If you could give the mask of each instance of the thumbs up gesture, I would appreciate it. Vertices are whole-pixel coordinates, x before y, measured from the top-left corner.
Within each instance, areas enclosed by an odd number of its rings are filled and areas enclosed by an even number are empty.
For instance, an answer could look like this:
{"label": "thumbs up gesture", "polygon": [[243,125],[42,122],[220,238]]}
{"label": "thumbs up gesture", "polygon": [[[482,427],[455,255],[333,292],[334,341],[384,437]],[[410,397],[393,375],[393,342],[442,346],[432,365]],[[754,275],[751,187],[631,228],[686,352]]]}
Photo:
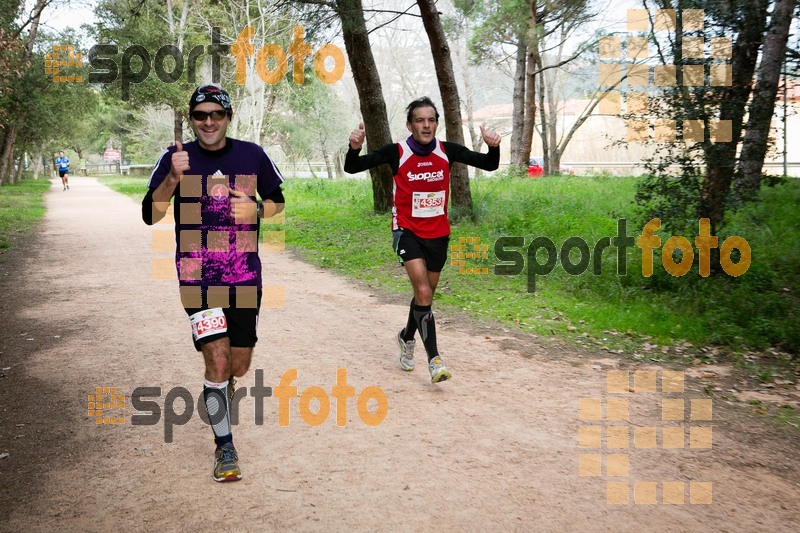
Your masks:
{"label": "thumbs up gesture", "polygon": [[365,131],[363,122],[359,123],[359,127],[351,132],[349,140],[350,148],[356,150],[360,150],[363,144],[365,137]]}
{"label": "thumbs up gesture", "polygon": [[175,140],[176,151],[171,155],[171,173],[174,179],[181,179],[185,172],[190,169],[188,153],[183,150],[182,142]]}
{"label": "thumbs up gesture", "polygon": [[496,131],[488,129],[482,124],[480,127],[480,129],[483,139],[487,146],[494,147],[499,146],[501,141],[501,137]]}

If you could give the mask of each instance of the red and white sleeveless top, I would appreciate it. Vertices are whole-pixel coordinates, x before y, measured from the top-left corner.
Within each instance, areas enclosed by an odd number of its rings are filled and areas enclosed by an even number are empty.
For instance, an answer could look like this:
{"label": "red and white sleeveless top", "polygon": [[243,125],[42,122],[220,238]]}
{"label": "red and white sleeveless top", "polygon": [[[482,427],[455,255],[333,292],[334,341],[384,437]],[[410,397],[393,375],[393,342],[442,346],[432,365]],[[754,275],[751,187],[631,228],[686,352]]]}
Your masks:
{"label": "red and white sleeveless top", "polygon": [[421,238],[429,239],[443,237],[450,234],[450,226],[447,214],[450,186],[449,161],[445,153],[442,142],[437,139],[435,150],[426,156],[415,155],[405,140],[398,143],[399,153],[399,168],[394,178],[392,216],[392,230],[404,228],[408,229]]}

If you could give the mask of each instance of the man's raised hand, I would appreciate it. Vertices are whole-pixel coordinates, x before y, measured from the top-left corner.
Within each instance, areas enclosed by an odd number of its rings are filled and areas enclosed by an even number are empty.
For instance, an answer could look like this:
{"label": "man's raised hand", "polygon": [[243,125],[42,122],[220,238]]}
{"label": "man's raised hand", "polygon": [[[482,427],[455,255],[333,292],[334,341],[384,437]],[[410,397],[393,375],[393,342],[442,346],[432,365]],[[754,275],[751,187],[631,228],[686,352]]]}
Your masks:
{"label": "man's raised hand", "polygon": [[365,137],[365,131],[363,122],[359,123],[359,127],[351,132],[349,140],[350,147],[351,149],[360,150],[363,144]]}
{"label": "man's raised hand", "polygon": [[184,173],[190,169],[188,153],[183,150],[182,142],[176,140],[175,144],[176,148],[176,152],[173,153],[171,159],[171,170],[170,172],[174,178],[179,179],[184,175]]}
{"label": "man's raised hand", "polygon": [[258,204],[249,197],[245,192],[232,189],[229,186],[228,191],[230,196],[231,206],[231,213],[234,218],[236,224],[257,224],[257,214]]}
{"label": "man's raised hand", "polygon": [[492,130],[487,130],[485,125],[481,124],[480,128],[483,139],[486,144],[491,147],[498,147],[501,141],[501,137],[496,131]]}

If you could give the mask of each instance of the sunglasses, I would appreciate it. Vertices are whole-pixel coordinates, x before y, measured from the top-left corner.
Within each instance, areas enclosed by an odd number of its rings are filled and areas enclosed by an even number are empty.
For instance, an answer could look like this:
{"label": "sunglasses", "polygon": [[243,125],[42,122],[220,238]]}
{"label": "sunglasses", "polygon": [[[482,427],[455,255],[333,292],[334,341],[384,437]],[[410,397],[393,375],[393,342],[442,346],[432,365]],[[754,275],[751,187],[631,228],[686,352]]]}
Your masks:
{"label": "sunglasses", "polygon": [[193,119],[200,122],[205,122],[210,116],[213,120],[218,121],[223,120],[229,113],[225,110],[216,110],[209,112],[205,112],[197,110],[193,110],[190,115]]}

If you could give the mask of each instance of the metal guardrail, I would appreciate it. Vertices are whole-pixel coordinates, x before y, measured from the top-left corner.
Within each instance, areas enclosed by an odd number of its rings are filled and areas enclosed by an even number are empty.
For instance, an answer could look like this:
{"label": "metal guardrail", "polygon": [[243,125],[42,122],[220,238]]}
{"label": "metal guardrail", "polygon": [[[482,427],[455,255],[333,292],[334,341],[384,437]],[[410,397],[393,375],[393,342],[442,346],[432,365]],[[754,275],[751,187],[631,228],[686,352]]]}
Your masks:
{"label": "metal guardrail", "polygon": [[112,163],[90,163],[81,169],[81,174],[85,176],[87,175],[102,174],[120,174],[120,167],[119,162],[114,162]]}
{"label": "metal guardrail", "polygon": [[153,168],[152,164],[121,165],[116,161],[111,163],[96,163],[88,164],[80,169],[81,175],[112,174],[128,175],[149,176]]}
{"label": "metal guardrail", "polygon": [[[576,174],[580,174],[579,170],[589,170],[608,171],[613,174],[627,175],[636,172],[640,172],[644,171],[644,162],[570,162],[562,161],[561,166],[570,168],[576,171]],[[782,175],[784,163],[780,162],[766,162],[763,166],[764,170],[771,174],[775,174]],[[788,177],[800,178],[800,162],[786,162]],[[671,164],[670,168],[678,169],[682,166],[678,164]],[[500,168],[508,167],[511,163],[501,163]]]}
{"label": "metal guardrail", "polygon": [[122,174],[129,175],[145,176],[149,176],[153,168],[153,164],[136,164],[134,165],[123,165],[120,170]]}
{"label": "metal guardrail", "polygon": [[[637,172],[641,173],[644,169],[644,162],[562,162],[562,167],[572,168],[577,174],[581,174],[588,170],[607,171],[613,174],[627,175]],[[148,164],[124,165],[120,166],[117,162],[112,163],[89,164],[86,169],[81,169],[82,175],[93,174],[119,174],[135,176],[149,176],[154,165]],[[276,164],[284,175],[295,177],[307,177],[328,178],[325,162],[306,162],[300,163],[282,162]],[[766,162],[763,167],[771,174],[783,174],[783,162]],[[800,178],[800,162],[787,162],[788,177]],[[365,179],[368,175],[365,171],[354,175],[344,174],[345,178]],[[508,162],[499,164],[501,169],[509,166]],[[672,164],[670,168],[680,168],[679,164]]]}

